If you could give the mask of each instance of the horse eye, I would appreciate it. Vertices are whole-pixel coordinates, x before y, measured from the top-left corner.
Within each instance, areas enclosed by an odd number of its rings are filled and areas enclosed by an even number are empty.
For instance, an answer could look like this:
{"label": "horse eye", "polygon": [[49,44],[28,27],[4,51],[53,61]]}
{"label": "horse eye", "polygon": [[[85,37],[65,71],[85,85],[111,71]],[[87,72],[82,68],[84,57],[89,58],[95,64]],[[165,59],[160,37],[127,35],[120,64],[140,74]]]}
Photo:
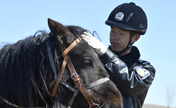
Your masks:
{"label": "horse eye", "polygon": [[91,62],[91,61],[87,59],[85,60],[84,61],[85,64],[90,64]]}
{"label": "horse eye", "polygon": [[92,67],[92,61],[89,59],[84,59],[83,62],[83,64],[85,68]]}
{"label": "horse eye", "polygon": [[84,68],[88,68],[93,66],[93,64],[90,56],[84,56],[82,59],[82,65]]}

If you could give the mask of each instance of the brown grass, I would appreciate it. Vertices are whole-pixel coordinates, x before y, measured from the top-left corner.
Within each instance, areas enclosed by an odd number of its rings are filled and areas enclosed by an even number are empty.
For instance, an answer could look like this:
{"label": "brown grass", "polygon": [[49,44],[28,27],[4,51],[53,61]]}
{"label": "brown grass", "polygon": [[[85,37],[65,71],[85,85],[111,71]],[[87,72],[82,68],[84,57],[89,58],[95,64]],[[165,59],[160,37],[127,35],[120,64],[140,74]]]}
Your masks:
{"label": "brown grass", "polygon": [[[157,105],[153,105],[145,104],[145,106],[144,104],[142,108],[168,108],[166,107]],[[172,108],[176,108],[176,107],[172,107]]]}

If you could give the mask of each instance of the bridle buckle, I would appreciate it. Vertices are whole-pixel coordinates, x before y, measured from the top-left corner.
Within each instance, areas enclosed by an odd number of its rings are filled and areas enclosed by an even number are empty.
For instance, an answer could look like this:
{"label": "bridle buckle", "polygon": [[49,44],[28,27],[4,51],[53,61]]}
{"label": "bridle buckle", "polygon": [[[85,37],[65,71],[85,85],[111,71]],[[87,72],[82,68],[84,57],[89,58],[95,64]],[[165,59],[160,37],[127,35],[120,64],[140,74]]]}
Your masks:
{"label": "bridle buckle", "polygon": [[74,82],[76,82],[80,80],[79,77],[80,76],[76,73],[72,73],[74,74],[71,74],[71,77]]}

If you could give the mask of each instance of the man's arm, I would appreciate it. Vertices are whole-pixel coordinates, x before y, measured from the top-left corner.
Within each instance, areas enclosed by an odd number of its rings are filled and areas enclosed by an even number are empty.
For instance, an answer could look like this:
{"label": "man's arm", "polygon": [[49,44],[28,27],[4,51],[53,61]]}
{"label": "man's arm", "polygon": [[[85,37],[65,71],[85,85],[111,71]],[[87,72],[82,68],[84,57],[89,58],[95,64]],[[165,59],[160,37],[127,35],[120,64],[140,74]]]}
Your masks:
{"label": "man's arm", "polygon": [[[109,73],[113,80],[116,85],[123,95],[128,96],[136,96],[141,94],[147,91],[150,86],[151,85],[154,78],[155,73],[155,69],[148,62],[144,64],[141,61],[141,64],[136,64],[136,66],[133,66],[132,69],[129,70],[126,64],[115,55],[112,51],[108,49],[100,58],[105,66],[105,67],[109,72]],[[146,71],[145,75],[139,73],[139,71]],[[143,69],[144,70],[139,70],[139,69]]]}

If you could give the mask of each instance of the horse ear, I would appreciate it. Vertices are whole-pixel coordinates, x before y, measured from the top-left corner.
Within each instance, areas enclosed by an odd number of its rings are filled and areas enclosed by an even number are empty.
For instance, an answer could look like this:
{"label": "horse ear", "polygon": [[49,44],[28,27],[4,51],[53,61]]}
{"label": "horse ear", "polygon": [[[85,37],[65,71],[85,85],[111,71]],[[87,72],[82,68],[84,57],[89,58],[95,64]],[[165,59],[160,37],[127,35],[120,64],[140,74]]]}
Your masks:
{"label": "horse ear", "polygon": [[63,41],[66,39],[67,42],[67,36],[70,34],[68,29],[60,23],[57,22],[49,18],[48,19],[48,25],[53,35],[57,37],[60,42],[63,43]]}

